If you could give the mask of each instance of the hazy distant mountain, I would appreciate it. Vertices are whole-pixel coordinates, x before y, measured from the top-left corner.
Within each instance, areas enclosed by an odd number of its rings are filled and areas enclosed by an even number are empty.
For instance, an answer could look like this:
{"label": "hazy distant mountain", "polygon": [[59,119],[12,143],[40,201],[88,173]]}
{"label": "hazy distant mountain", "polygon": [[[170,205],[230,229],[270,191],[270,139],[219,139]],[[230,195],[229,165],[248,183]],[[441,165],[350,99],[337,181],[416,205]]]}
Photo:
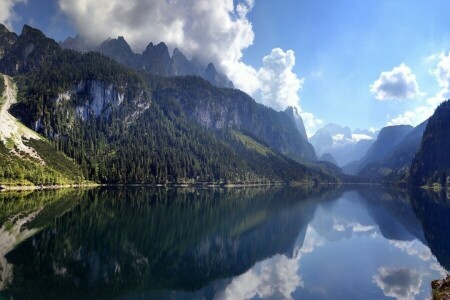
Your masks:
{"label": "hazy distant mountain", "polygon": [[336,160],[339,166],[343,166],[355,160],[359,160],[363,156],[373,143],[375,141],[377,133],[373,133],[369,131],[363,131],[359,130],[354,132],[348,127],[343,127],[336,124],[328,124],[317,131],[310,139],[311,144],[313,145],[319,157],[326,153],[330,153]]}
{"label": "hazy distant mountain", "polygon": [[413,160],[411,168],[411,181],[413,185],[418,186],[426,184],[439,183],[444,186],[450,184],[450,125],[450,100],[447,100],[438,107],[432,117],[430,118],[423,135],[420,148]]}
{"label": "hazy distant mountain", "polygon": [[319,161],[324,161],[329,162],[335,165],[337,165],[337,162],[333,156],[329,153],[326,153],[322,155],[319,159]]}
{"label": "hazy distant mountain", "polygon": [[155,45],[151,43],[148,45],[142,54],[135,54],[124,38],[120,36],[115,39],[109,39],[97,46],[91,46],[82,38],[77,36],[74,38],[69,38],[60,43],[61,47],[67,49],[71,49],[83,52],[89,50],[97,51],[113,59],[127,67],[146,72],[149,74],[164,76],[176,76],[193,75],[201,77],[205,79],[215,86],[229,88],[234,88],[233,84],[225,75],[218,72],[212,63],[205,66],[198,62],[195,58],[189,61],[181,52],[179,49],[174,49],[172,56],[170,56],[168,48],[164,42]]}

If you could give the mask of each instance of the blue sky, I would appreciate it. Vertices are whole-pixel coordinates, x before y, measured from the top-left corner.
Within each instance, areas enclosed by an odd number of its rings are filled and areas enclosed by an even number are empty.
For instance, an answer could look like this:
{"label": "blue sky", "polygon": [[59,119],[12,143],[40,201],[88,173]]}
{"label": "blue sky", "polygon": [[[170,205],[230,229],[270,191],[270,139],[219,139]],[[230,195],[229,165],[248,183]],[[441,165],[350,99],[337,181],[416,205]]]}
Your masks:
{"label": "blue sky", "polygon": [[[437,77],[435,70],[441,61],[445,72],[447,55],[450,50],[450,37],[448,29],[448,13],[450,9],[450,1],[438,0],[431,1],[397,0],[342,0],[338,1],[322,0],[235,0],[232,12],[240,16],[228,18],[219,13],[221,9],[230,12],[229,0],[206,1],[202,9],[188,9],[175,1],[156,0],[141,1],[139,10],[147,13],[156,23],[148,23],[144,16],[141,23],[136,10],[120,17],[135,19],[119,22],[102,15],[102,9],[117,19],[118,10],[99,7],[94,4],[85,8],[74,0],[29,0],[25,3],[14,0],[4,0],[13,2],[12,11],[17,16],[9,18],[12,27],[19,32],[24,23],[28,23],[40,29],[53,38],[60,40],[79,32],[94,40],[123,33],[138,52],[153,38],[163,40],[174,47],[180,47],[193,56],[201,56],[214,62],[236,82],[243,83],[237,86],[248,92],[260,102],[280,110],[286,105],[297,105],[306,115],[310,113],[311,121],[308,130],[310,134],[322,124],[333,122],[353,128],[381,128],[387,124],[408,123],[415,125],[439,102],[429,98],[446,95],[446,76]],[[206,27],[193,26],[178,33],[179,28],[173,24],[189,24],[193,19],[202,20],[211,34],[202,34]],[[403,63],[405,67],[380,78],[382,72],[390,72]],[[240,3],[247,9],[240,15],[236,6]],[[371,91],[371,86],[380,79],[377,91]],[[89,14],[97,15],[98,24],[94,24]],[[106,25],[103,29],[102,23],[111,22],[111,32]],[[154,11],[168,16],[151,16]],[[225,18],[222,27],[214,23]],[[190,0],[193,4],[198,4],[205,0]],[[289,63],[295,55],[295,66]],[[390,97],[389,93],[394,91],[396,96]],[[214,37],[223,34],[219,41]]]}

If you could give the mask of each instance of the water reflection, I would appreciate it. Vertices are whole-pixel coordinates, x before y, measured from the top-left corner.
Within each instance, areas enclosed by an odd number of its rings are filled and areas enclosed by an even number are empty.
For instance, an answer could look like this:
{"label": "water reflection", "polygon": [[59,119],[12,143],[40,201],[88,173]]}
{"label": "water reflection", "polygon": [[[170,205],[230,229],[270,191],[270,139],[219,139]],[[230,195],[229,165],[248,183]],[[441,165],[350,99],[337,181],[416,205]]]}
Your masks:
{"label": "water reflection", "polygon": [[379,299],[387,296],[402,299],[426,298],[429,294],[429,282],[444,273],[449,261],[450,246],[444,237],[450,231],[448,222],[448,201],[417,191],[411,193],[381,189],[334,189],[324,188],[313,190],[288,188],[219,190],[126,188],[52,193],[34,193],[21,199],[22,207],[18,209],[6,195],[0,204],[0,220],[3,234],[19,237],[7,247],[1,247],[2,278],[1,295],[8,299],[239,299]]}

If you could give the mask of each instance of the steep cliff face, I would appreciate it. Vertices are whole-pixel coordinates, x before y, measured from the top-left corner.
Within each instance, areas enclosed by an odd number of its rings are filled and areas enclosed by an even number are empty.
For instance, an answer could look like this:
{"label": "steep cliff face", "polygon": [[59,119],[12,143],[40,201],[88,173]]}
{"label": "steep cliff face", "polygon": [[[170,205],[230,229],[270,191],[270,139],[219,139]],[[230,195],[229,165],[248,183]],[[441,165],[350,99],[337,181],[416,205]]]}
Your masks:
{"label": "steep cliff face", "polygon": [[18,37],[15,33],[11,32],[2,24],[0,24],[0,60],[2,59],[5,54],[6,51],[14,44]]}
{"label": "steep cliff face", "polygon": [[[114,109],[118,109],[125,100],[125,93],[118,90],[118,88],[112,84],[94,80],[89,80],[87,81],[81,81],[76,87],[76,89],[71,91],[70,94],[75,96],[75,99],[80,99],[85,102],[76,106],[76,116],[86,121],[91,116],[97,117],[101,116],[104,118],[109,118]],[[135,112],[133,118],[135,118],[150,107],[150,101],[144,98],[144,92],[140,91],[135,98],[128,100],[138,108]]]}
{"label": "steep cliff face", "polygon": [[156,101],[164,105],[171,101],[176,101],[189,118],[207,128],[218,129],[231,128],[246,133],[274,150],[298,161],[307,160],[318,160],[311,144],[301,135],[293,121],[283,112],[277,112],[272,109],[257,103],[242,91],[216,88],[203,80],[195,77],[185,77],[183,78],[174,78],[163,83],[155,83],[153,96]]}
{"label": "steep cliff face", "polygon": [[308,140],[308,136],[307,135],[305,126],[303,120],[298,111],[296,107],[291,107],[293,106],[289,107],[284,111],[288,116],[294,123],[295,124],[297,129],[301,135],[305,140]]}
{"label": "steep cliff face", "polygon": [[438,106],[433,116],[430,119],[423,135],[420,149],[414,158],[411,168],[411,183],[416,186],[420,186],[426,184],[438,183],[444,186],[450,185],[450,130],[450,99]]}

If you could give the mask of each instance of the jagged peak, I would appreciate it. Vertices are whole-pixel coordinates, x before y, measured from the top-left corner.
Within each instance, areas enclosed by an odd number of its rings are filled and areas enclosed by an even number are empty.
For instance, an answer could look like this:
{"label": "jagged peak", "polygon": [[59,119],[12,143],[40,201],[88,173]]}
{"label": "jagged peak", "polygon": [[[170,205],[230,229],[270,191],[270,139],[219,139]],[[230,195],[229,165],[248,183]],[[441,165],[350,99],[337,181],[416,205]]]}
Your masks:
{"label": "jagged peak", "polygon": [[9,33],[11,32],[5,25],[0,23],[0,34]]}
{"label": "jagged peak", "polygon": [[296,117],[300,117],[300,115],[298,111],[297,107],[293,106],[289,106],[285,109],[285,113],[286,112],[290,113]]}
{"label": "jagged peak", "polygon": [[30,35],[37,36],[41,38],[46,38],[45,34],[41,31],[37,29],[25,24],[23,27],[21,35]]}
{"label": "jagged peak", "polygon": [[213,63],[209,63],[207,66],[207,67],[206,71],[209,72],[217,72],[215,67]]}
{"label": "jagged peak", "polygon": [[121,47],[126,48],[126,50],[132,51],[130,46],[123,36],[119,36],[115,39],[109,38],[100,45],[100,47],[108,44],[112,44],[117,45]]}

